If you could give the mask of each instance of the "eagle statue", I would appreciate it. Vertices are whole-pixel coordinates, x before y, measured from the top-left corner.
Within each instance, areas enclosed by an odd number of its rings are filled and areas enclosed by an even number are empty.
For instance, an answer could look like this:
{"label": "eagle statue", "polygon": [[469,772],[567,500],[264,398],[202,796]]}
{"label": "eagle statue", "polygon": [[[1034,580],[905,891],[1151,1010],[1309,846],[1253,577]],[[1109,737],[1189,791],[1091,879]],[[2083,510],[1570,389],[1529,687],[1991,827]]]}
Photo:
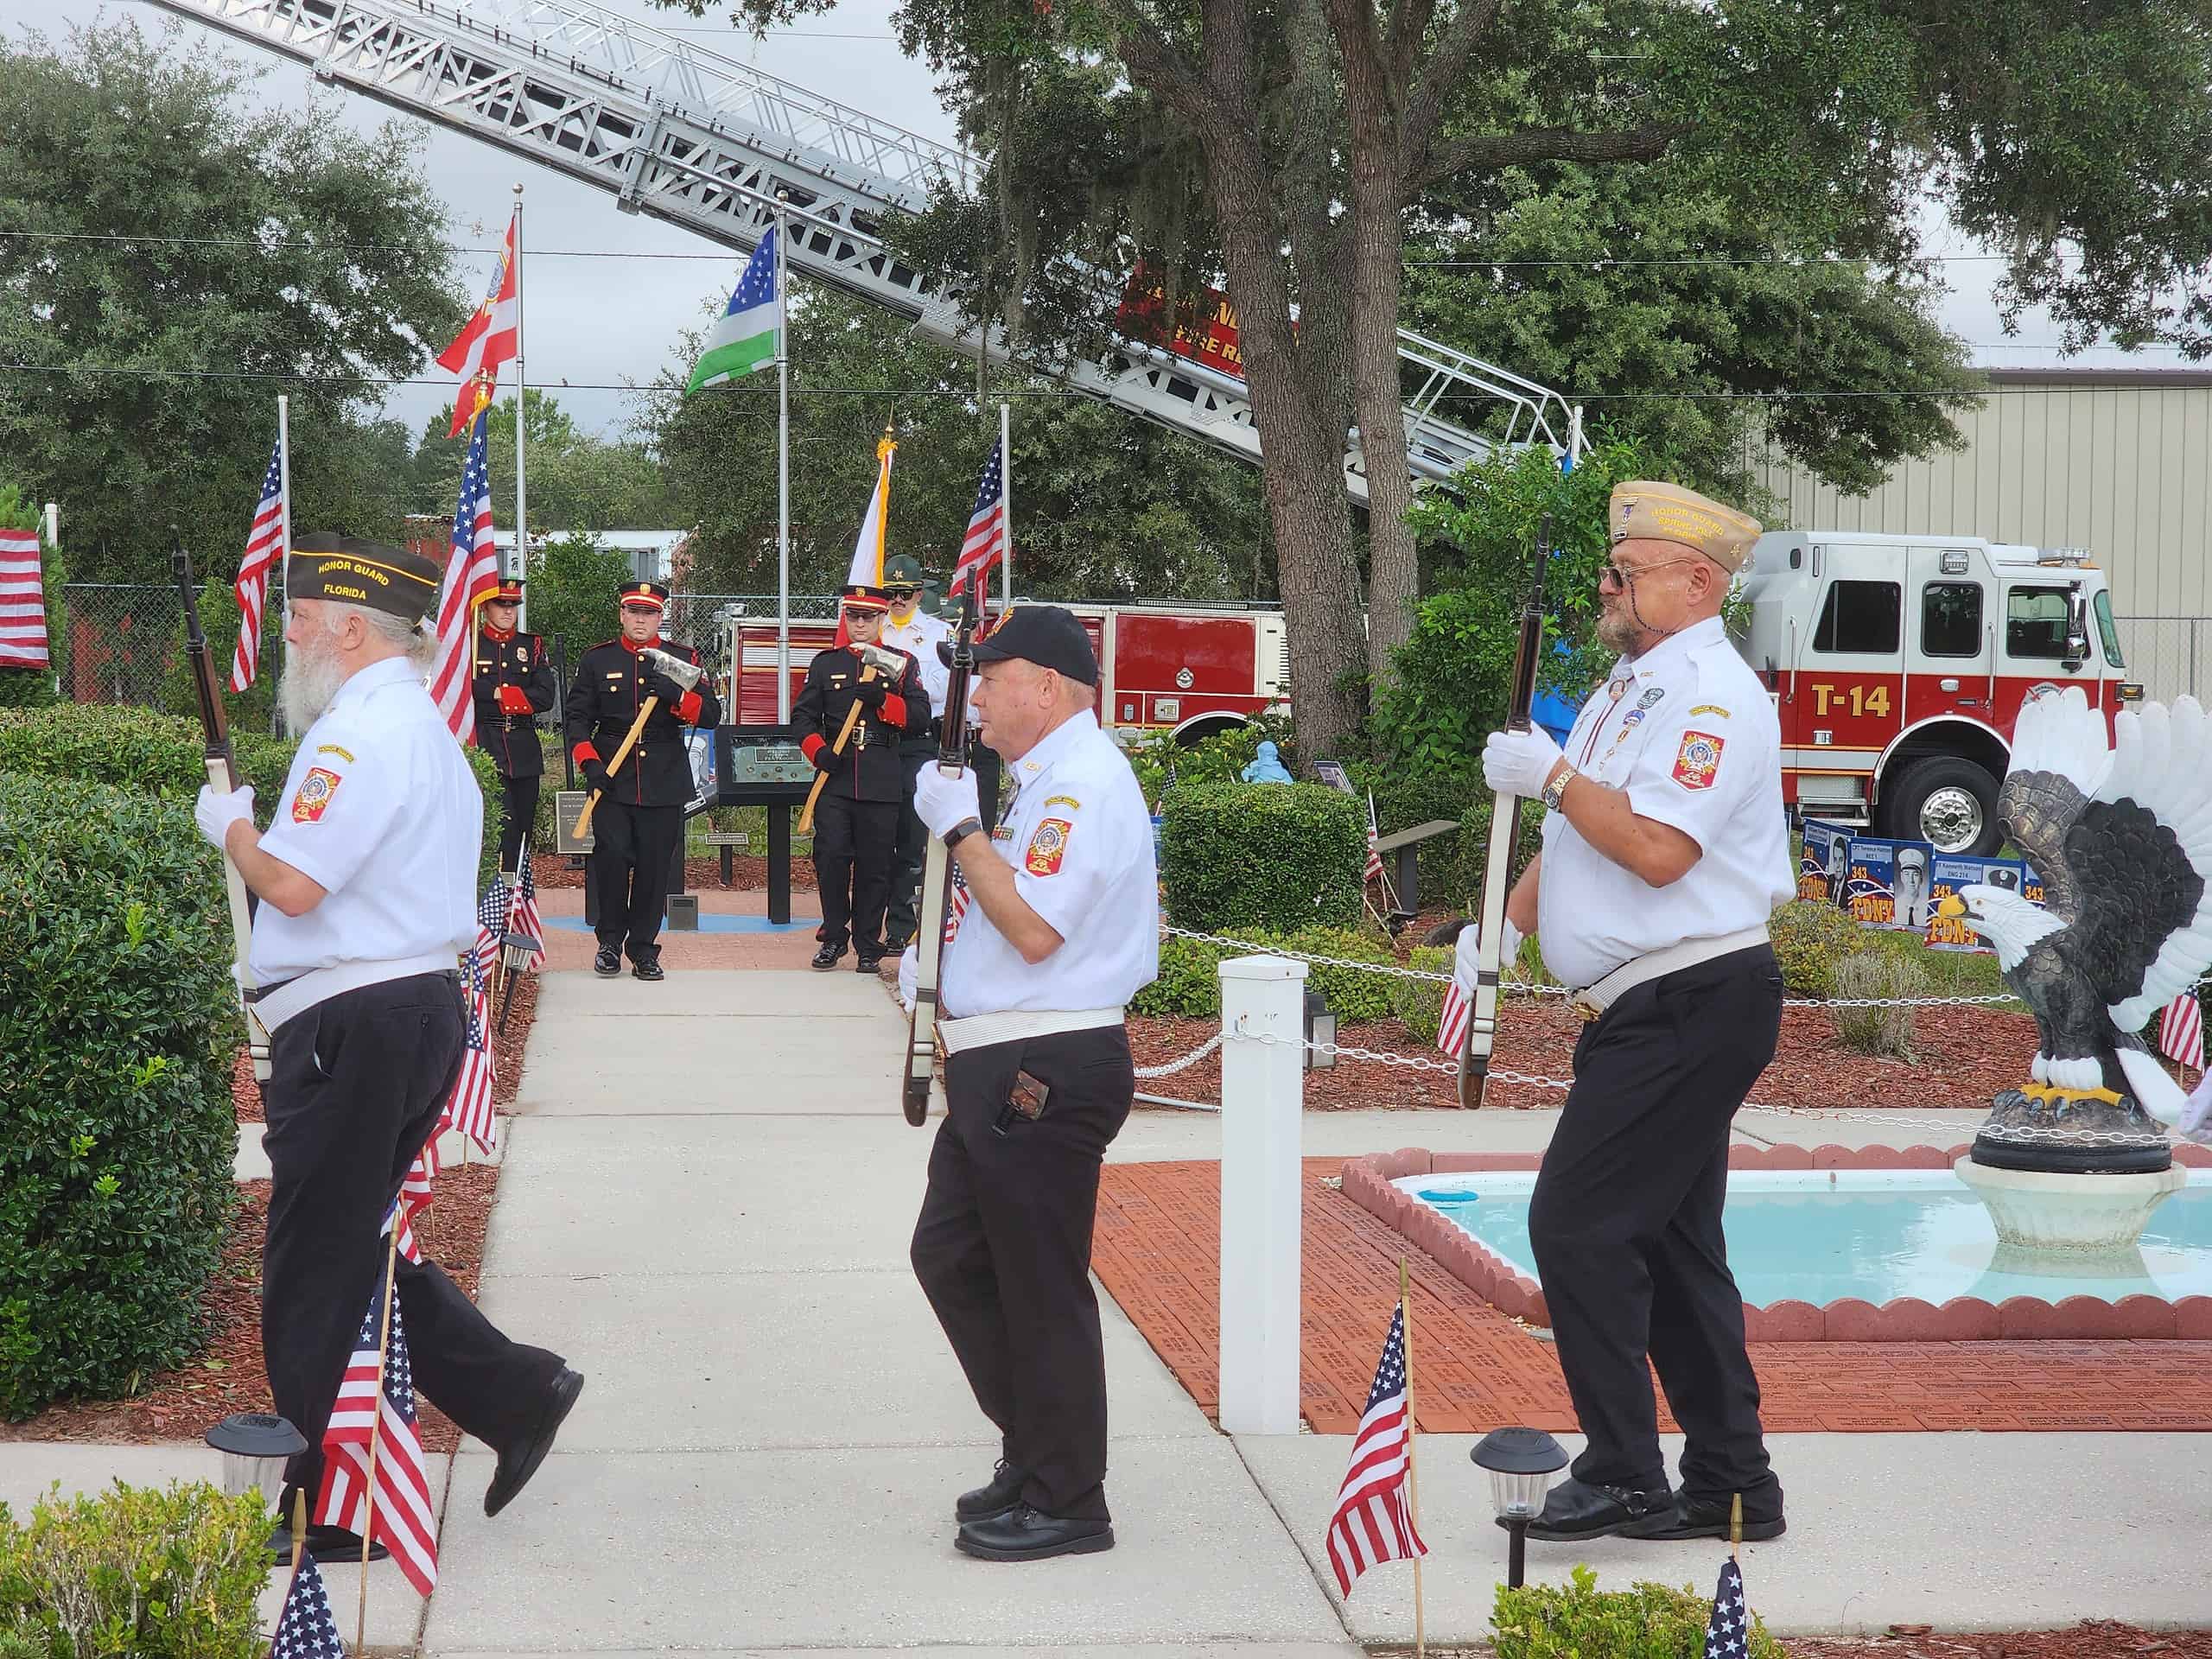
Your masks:
{"label": "eagle statue", "polygon": [[2001,1096],[1974,1146],[1975,1161],[2046,1169],[2164,1167],[2171,1157],[2164,1124],[2193,1139],[2211,1140],[2212,1088],[2186,1096],[2139,1034],[2148,1020],[2212,966],[2212,721],[2193,698],[2119,712],[2107,744],[2106,718],[2077,689],[2052,689],[2023,704],[1997,811],[2005,834],[2044,881],[2045,906],[1991,884],[1966,885],[1942,902],[1938,913],[1961,920],[1993,946],[2005,982],[2033,1014],[2040,1037],[2029,1081]]}

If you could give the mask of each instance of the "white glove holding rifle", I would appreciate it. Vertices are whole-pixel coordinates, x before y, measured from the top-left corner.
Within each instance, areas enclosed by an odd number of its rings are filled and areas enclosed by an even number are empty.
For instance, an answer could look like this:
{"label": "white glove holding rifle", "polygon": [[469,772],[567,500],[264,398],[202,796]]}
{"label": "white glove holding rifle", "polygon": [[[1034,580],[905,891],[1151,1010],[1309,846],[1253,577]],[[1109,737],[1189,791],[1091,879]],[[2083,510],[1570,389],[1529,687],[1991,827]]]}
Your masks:
{"label": "white glove holding rifle", "polygon": [[[1476,992],[1480,945],[1478,922],[1471,920],[1459,934],[1457,941],[1453,974],[1462,995],[1471,1001]],[[1504,919],[1502,936],[1501,977],[1508,976],[1517,957],[1522,937],[1520,931],[1510,919]]]}
{"label": "white glove holding rifle", "polygon": [[232,825],[241,821],[251,823],[255,791],[250,785],[228,791],[219,791],[211,785],[203,785],[195,801],[194,821],[202,835],[219,851],[226,850],[226,838]]}
{"label": "white glove holding rifle", "polygon": [[1543,729],[1532,725],[1527,731],[1496,731],[1487,739],[1482,759],[1484,785],[1493,791],[1526,799],[1541,799],[1547,782],[1564,757],[1557,743]]}

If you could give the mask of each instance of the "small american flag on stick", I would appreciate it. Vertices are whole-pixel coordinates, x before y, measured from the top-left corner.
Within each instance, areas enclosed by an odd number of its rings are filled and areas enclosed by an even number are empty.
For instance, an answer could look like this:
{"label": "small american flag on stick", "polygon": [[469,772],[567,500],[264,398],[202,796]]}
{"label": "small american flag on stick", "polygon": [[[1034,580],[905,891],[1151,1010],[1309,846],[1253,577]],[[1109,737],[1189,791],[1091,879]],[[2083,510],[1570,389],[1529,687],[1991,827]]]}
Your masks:
{"label": "small american flag on stick", "polygon": [[1750,1611],[1747,1606],[1742,1573],[1733,1555],[1722,1567],[1709,1618],[1703,1651],[1704,1659],[1744,1659],[1750,1650]]}
{"label": "small american flag on stick", "polygon": [[1402,1300],[1395,1309],[1326,1535],[1326,1551],[1342,1594],[1349,1597],[1354,1580],[1368,1568],[1385,1560],[1418,1558],[1429,1553],[1417,1533],[1408,1504],[1407,1485],[1412,1449],[1404,1336],[1404,1307]]}
{"label": "small american flag on stick", "polygon": [[[417,1425],[416,1405],[400,1308],[394,1297],[386,1338],[384,1328],[385,1286],[373,1294],[324,1434],[324,1470],[314,1514],[317,1524],[339,1527],[382,1541],[420,1596],[429,1597],[436,1581],[436,1525]],[[372,1449],[374,1498],[369,1501]]]}
{"label": "small american flag on stick", "polygon": [[343,1659],[344,1651],[323,1580],[314,1556],[303,1553],[291,1579],[270,1647],[270,1659]]}
{"label": "small american flag on stick", "polygon": [[1379,837],[1371,791],[1368,796],[1369,818],[1366,837],[1366,861],[1363,883],[1383,881],[1385,872],[1379,849]]}
{"label": "small american flag on stick", "polygon": [[2194,988],[2177,996],[2162,1010],[2159,1018],[2158,1044],[2162,1053],[2182,1065],[2202,1071],[2204,1065],[2203,1027],[2201,1008]]}
{"label": "small american flag on stick", "polygon": [[[493,1150],[497,1127],[493,1103],[494,1063],[490,1035],[488,983],[490,964],[497,959],[498,940],[480,919],[476,944],[466,955],[462,964],[465,1030],[462,1068],[441,1122],[441,1128],[451,1128],[467,1135],[486,1152]],[[493,895],[487,891],[486,905],[493,903]]]}

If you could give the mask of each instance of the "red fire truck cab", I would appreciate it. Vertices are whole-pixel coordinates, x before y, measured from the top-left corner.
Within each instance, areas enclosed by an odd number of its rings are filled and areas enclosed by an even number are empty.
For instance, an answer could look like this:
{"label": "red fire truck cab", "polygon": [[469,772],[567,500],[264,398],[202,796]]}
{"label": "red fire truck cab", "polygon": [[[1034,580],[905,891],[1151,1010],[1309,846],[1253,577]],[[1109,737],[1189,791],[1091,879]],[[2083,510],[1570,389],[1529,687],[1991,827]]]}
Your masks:
{"label": "red fire truck cab", "polygon": [[1998,847],[1995,800],[2021,702],[2041,689],[2075,685],[2109,718],[2142,690],[2126,680],[2107,579],[2080,550],[2036,549],[1964,537],[1906,537],[1797,530],[1762,536],[1746,565],[1741,590],[1751,616],[1738,647],[1770,688],[1781,721],[1783,798],[1803,816],[1868,825],[1879,836],[1930,841],[1940,851],[1989,855]]}
{"label": "red fire truck cab", "polygon": [[[1169,602],[1069,607],[1084,622],[1101,664],[1100,718],[1106,729],[1124,740],[1163,730],[1187,742],[1236,728],[1262,710],[1287,703],[1287,657],[1285,622],[1280,609]],[[741,665],[741,682],[734,698],[724,687],[725,704],[736,723],[773,723],[776,715],[777,624],[773,616],[733,614],[725,622],[729,635],[722,661]],[[790,629],[792,696],[796,698],[812,655],[834,641],[834,623],[794,621]]]}

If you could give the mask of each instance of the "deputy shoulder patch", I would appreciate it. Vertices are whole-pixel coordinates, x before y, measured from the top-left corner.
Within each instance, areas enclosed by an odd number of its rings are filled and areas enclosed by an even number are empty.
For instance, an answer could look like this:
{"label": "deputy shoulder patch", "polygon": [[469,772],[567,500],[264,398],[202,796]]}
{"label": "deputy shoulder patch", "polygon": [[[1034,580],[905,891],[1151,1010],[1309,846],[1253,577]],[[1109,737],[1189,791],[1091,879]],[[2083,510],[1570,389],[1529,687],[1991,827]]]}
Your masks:
{"label": "deputy shoulder patch", "polygon": [[1692,729],[1684,733],[1672,772],[1673,779],[1688,790],[1703,790],[1713,786],[1726,741],[1715,734]]}
{"label": "deputy shoulder patch", "polygon": [[1689,717],[1694,718],[1699,715],[1710,714],[1725,719],[1732,717],[1730,710],[1719,705],[1708,703],[1694,706],[1689,712]]}
{"label": "deputy shoulder patch", "polygon": [[1033,832],[1025,855],[1025,868],[1029,874],[1042,877],[1056,874],[1060,867],[1072,829],[1071,821],[1059,817],[1046,817],[1039,823]]}
{"label": "deputy shoulder patch", "polygon": [[324,744],[318,746],[315,753],[319,754],[329,754],[337,756],[350,764],[356,759],[352,753],[341,746],[334,744]]}
{"label": "deputy shoulder patch", "polygon": [[319,822],[342,781],[341,775],[322,767],[311,767],[302,779],[294,797],[291,817],[296,823],[309,823]]}

